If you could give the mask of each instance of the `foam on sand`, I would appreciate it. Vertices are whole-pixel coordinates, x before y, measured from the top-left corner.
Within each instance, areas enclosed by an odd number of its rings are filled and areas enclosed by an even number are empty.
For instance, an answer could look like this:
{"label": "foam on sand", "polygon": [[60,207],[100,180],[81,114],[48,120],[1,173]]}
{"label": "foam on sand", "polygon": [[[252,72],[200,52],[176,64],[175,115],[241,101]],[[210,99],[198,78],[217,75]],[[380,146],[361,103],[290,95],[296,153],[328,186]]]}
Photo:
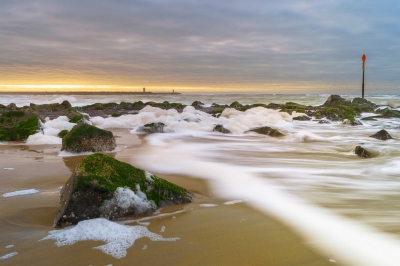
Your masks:
{"label": "foam on sand", "polygon": [[143,213],[149,210],[157,208],[155,203],[153,201],[149,201],[144,193],[140,189],[139,183],[136,187],[136,193],[130,189],[126,187],[125,188],[119,187],[116,190],[112,199],[104,201],[104,202],[101,208],[104,210],[108,210],[111,206],[115,205],[123,209],[127,209],[134,205],[138,213]]}
{"label": "foam on sand", "polygon": [[230,201],[224,202],[224,205],[231,205],[243,202],[243,200],[234,200]]}
{"label": "foam on sand", "polygon": [[12,257],[17,255],[19,253],[17,252],[13,252],[11,253],[10,253],[1,257],[0,256],[0,260],[3,260],[8,259]]}
{"label": "foam on sand", "polygon": [[22,190],[11,192],[10,192],[3,194],[3,197],[12,197],[16,196],[32,194],[40,192],[39,191],[35,189],[29,189],[27,190]]}
{"label": "foam on sand", "polygon": [[5,170],[9,170],[10,171],[14,170],[14,168],[2,168]]}
{"label": "foam on sand", "polygon": [[207,207],[205,208],[210,207],[215,207],[219,205],[213,204],[201,204],[198,206],[203,207]]}
{"label": "foam on sand", "polygon": [[133,226],[121,225],[103,218],[98,218],[96,219],[88,220],[79,222],[76,226],[68,227],[61,230],[54,230],[49,232],[49,235],[41,240],[47,240],[51,239],[56,240],[55,244],[59,247],[68,245],[72,245],[79,241],[86,241],[90,240],[107,242],[108,243],[94,248],[99,250],[118,259],[125,257],[127,253],[127,249],[132,246],[137,239],[147,237],[154,241],[175,241],[180,239],[178,238],[164,238],[157,234],[150,232],[145,226]]}

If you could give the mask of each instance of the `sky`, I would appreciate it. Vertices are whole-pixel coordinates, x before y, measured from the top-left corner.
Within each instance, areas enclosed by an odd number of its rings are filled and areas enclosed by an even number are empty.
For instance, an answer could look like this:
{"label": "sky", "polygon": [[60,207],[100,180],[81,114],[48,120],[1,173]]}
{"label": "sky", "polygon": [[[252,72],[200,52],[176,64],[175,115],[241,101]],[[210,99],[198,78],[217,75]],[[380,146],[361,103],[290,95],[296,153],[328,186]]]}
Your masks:
{"label": "sky", "polygon": [[236,0],[148,0],[144,1],[128,0],[0,0],[0,91],[11,90],[140,90],[145,86],[148,91],[211,92],[317,93],[353,93],[361,90],[362,72],[361,54],[366,53],[365,82],[366,93],[398,93],[400,86],[400,20],[398,13],[400,1],[370,1],[326,0],[322,1],[290,0],[273,1],[267,0],[240,1]]}

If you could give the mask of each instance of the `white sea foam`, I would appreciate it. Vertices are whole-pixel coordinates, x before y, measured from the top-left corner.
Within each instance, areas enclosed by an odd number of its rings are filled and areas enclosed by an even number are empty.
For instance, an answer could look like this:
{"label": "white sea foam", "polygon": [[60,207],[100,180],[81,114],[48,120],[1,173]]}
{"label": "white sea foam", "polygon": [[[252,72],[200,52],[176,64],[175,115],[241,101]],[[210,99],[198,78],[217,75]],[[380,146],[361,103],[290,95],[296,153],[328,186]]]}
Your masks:
{"label": "white sea foam", "polygon": [[231,205],[239,203],[242,203],[244,201],[242,200],[233,200],[225,202],[224,201],[224,205]]}
{"label": "white sea foam", "polygon": [[162,226],[160,230],[160,234],[161,233],[165,232],[165,226]]}
{"label": "white sea foam", "polygon": [[150,173],[146,171],[145,170],[145,174],[146,180],[147,180],[151,182],[154,182],[153,178],[151,177],[154,176]]}
{"label": "white sea foam", "polygon": [[[389,266],[400,265],[400,241],[391,235],[380,232],[369,226],[335,214],[328,210],[311,205],[308,201],[301,199],[286,192],[279,183],[268,179],[259,177],[247,168],[226,163],[210,162],[210,153],[205,153],[201,148],[201,144],[195,144],[187,145],[187,143],[168,140],[168,136],[163,137],[163,145],[156,146],[148,146],[135,161],[139,166],[156,171],[193,176],[210,180],[214,193],[227,198],[246,198],[250,205],[275,217],[285,223],[298,233],[312,246],[323,253],[349,265],[361,265],[366,266],[385,265]],[[300,172],[285,169],[286,173],[296,179],[304,179],[296,174]],[[334,168],[341,171],[335,173],[336,180],[340,180],[340,175],[346,175],[347,168],[340,169]],[[356,180],[341,178],[342,182],[360,184]],[[329,178],[328,169],[315,169],[316,173],[323,170]],[[149,145],[156,143],[149,141]],[[375,184],[372,188],[376,188]]]}
{"label": "white sea foam", "polygon": [[215,207],[219,205],[216,204],[201,204],[198,206],[203,207],[207,207],[205,208],[211,207]]}
{"label": "white sea foam", "polygon": [[163,131],[172,132],[186,132],[192,134],[198,134],[202,132],[211,132],[216,124],[221,124],[230,131],[234,133],[240,134],[254,127],[267,126],[272,126],[283,129],[291,127],[292,116],[285,112],[279,112],[275,110],[259,107],[249,109],[243,112],[230,108],[226,108],[219,118],[214,117],[207,113],[195,109],[191,106],[185,107],[181,114],[174,109],[166,110],[150,106],[146,106],[136,115],[126,115],[114,118],[114,117],[105,118],[99,117],[93,117],[91,120],[95,126],[106,129],[117,128],[133,128],[132,133],[136,133],[136,129],[144,124],[161,122],[166,125]]}
{"label": "white sea foam", "polygon": [[5,170],[10,170],[8,171],[16,170],[13,168],[2,168]]}
{"label": "white sea foam", "polygon": [[11,192],[10,192],[3,194],[3,197],[12,197],[16,196],[32,194],[40,192],[39,191],[35,189],[29,189],[27,190],[22,190]]}
{"label": "white sea foam", "polygon": [[19,253],[17,252],[14,252],[10,253],[6,255],[0,257],[0,260],[3,260],[8,259],[17,255]]}
{"label": "white sea foam", "polygon": [[156,209],[156,205],[153,201],[149,201],[144,193],[140,189],[139,183],[136,187],[136,192],[135,192],[128,188],[123,188],[121,187],[117,188],[112,199],[104,201],[104,202],[101,208],[105,210],[109,209],[111,205],[116,205],[123,209],[127,209],[134,206],[138,213],[143,213],[147,211],[152,209]]}
{"label": "white sea foam", "polygon": [[15,246],[13,245],[9,245],[5,247],[6,249],[13,248]]}
{"label": "white sea foam", "polygon": [[94,248],[99,250],[118,259],[125,257],[127,253],[127,249],[132,246],[137,239],[147,237],[154,241],[175,241],[180,239],[178,238],[164,238],[157,234],[150,232],[145,226],[131,226],[121,225],[103,218],[96,218],[98,219],[87,220],[79,222],[76,226],[69,227],[61,230],[56,230],[50,231],[48,236],[41,240],[47,240],[51,239],[56,240],[55,244],[60,247],[61,246],[72,245],[79,241],[103,241],[108,243]]}
{"label": "white sea foam", "polygon": [[70,123],[68,117],[64,116],[61,116],[57,118],[52,120],[46,118],[45,123],[40,122],[42,129],[42,131],[29,136],[26,143],[30,145],[37,145],[48,144],[57,145],[62,144],[62,139],[57,135],[63,130],[69,130],[73,129],[71,128],[77,124],[73,123]]}

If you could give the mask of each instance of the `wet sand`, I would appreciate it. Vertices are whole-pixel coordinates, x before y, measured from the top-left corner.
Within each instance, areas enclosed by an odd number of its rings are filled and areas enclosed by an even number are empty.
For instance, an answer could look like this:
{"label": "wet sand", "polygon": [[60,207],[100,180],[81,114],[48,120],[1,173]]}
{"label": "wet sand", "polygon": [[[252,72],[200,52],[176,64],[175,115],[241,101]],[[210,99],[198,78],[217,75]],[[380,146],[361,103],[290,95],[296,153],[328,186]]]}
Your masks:
{"label": "wet sand", "polygon": [[[35,194],[6,198],[0,197],[0,257],[13,252],[18,252],[18,255],[5,260],[0,260],[0,265],[159,265],[305,265],[309,266],[332,265],[329,258],[316,253],[303,243],[301,239],[276,220],[266,216],[247,206],[245,202],[229,205],[223,205],[228,199],[219,199],[210,194],[206,181],[180,176],[156,174],[196,193],[196,197],[193,203],[165,208],[158,214],[145,220],[151,223],[147,227],[150,231],[161,235],[165,238],[178,236],[180,240],[173,242],[153,242],[146,238],[139,239],[127,251],[127,256],[118,260],[93,248],[105,243],[100,241],[91,241],[79,242],[70,246],[56,247],[53,240],[40,241],[52,229],[53,219],[58,211],[59,189],[68,179],[73,168],[83,157],[70,157],[62,158],[57,156],[60,147],[56,145],[39,145],[35,146],[17,145],[0,145],[0,194],[13,191],[33,188],[41,191]],[[134,152],[140,147],[141,139],[125,130],[113,130],[121,151],[109,155],[128,163],[132,156],[141,156]],[[201,207],[200,204],[213,204],[218,206],[210,207]],[[136,225],[136,221],[130,221],[128,225]],[[14,245],[14,247],[6,249],[7,245]],[[14,168],[14,170],[6,170],[2,168]],[[160,232],[163,225],[166,231]]]}

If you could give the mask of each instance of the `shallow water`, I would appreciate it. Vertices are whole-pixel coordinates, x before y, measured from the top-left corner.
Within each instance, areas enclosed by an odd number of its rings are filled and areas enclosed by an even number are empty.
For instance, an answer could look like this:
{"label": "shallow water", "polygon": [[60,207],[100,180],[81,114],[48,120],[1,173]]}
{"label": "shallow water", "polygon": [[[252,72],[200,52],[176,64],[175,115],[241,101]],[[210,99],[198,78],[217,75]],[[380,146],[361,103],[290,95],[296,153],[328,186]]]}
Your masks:
{"label": "shallow water", "polygon": [[[336,121],[330,124],[320,124],[316,121],[293,121],[290,115],[260,108],[243,113],[233,110],[224,112],[219,119],[187,107],[182,114],[172,110],[168,111],[148,107],[138,114],[105,119],[98,117],[90,118],[94,125],[108,129],[118,127],[126,129],[117,131],[122,137],[116,139],[120,149],[115,156],[157,174],[171,176],[187,176],[205,180],[210,187],[209,191],[214,197],[229,200],[242,200],[256,210],[274,217],[296,232],[307,244],[322,254],[327,261],[332,258],[344,265],[398,265],[400,261],[400,230],[398,209],[400,205],[399,159],[400,153],[399,133],[400,119],[379,119],[375,121],[363,121],[363,126],[348,126]],[[67,96],[73,105],[82,105],[101,101],[164,101],[190,103],[198,99],[206,104],[217,103],[230,103],[236,100],[242,103],[283,103],[288,101],[313,105],[322,104],[329,95],[188,95],[142,97],[130,100],[116,95],[105,99],[100,96],[85,98],[81,96]],[[136,127],[151,122],[164,122],[170,133],[140,136],[142,143],[135,143]],[[276,138],[245,132],[250,128],[263,125],[272,126],[286,135]],[[57,156],[57,144],[53,150],[42,150],[43,162],[64,160],[69,171],[73,169],[73,157],[62,158]],[[400,104],[400,97],[396,95],[377,95],[366,97],[371,101],[396,107]],[[211,212],[215,208],[220,208],[222,202],[197,202],[198,210]],[[382,141],[368,137],[381,129],[385,129],[393,136],[393,140]],[[42,143],[47,141],[48,136],[54,136],[61,127],[62,119],[49,125],[49,135],[40,136]],[[359,158],[354,153],[355,147],[361,145],[374,155],[368,159]],[[212,129],[215,124],[222,124],[234,133],[227,135],[213,133]],[[2,178],[12,191],[35,188],[18,185]],[[9,162],[4,168],[16,168],[5,173],[14,176],[20,165]],[[204,189],[189,183],[184,184],[204,194]],[[26,99],[18,95],[14,102],[24,105]],[[21,151],[9,149],[3,152],[18,156]],[[38,103],[54,101],[38,95]],[[181,237],[179,230],[167,237]],[[288,265],[311,265],[292,262]],[[64,100],[63,96],[57,96],[59,101]],[[174,182],[179,182],[180,178],[173,178]],[[270,265],[285,265],[277,262]],[[33,198],[39,195],[25,195]],[[14,258],[22,255],[20,251]],[[354,96],[346,95],[349,100]],[[208,247],[202,247],[206,253]]]}

